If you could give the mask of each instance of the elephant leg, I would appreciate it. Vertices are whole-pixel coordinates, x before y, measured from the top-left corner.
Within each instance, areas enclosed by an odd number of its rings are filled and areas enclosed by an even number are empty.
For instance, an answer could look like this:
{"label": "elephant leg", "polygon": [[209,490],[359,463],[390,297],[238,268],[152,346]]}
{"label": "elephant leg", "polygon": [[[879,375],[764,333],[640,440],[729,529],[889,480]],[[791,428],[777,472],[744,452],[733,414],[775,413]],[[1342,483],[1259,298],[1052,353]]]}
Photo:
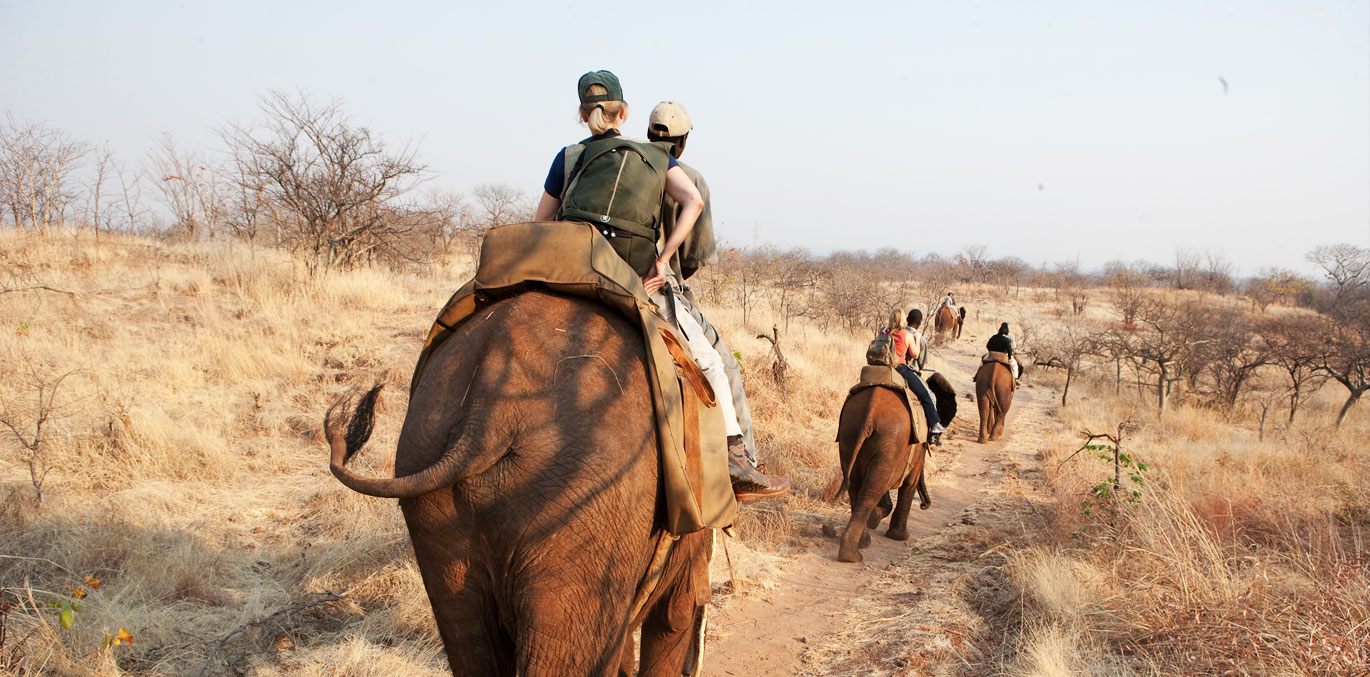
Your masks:
{"label": "elephant leg", "polygon": [[890,492],[886,492],[872,511],[870,516],[867,521],[867,529],[873,529],[877,527],[882,519],[893,511],[893,502],[890,496]]}
{"label": "elephant leg", "polygon": [[841,537],[838,560],[844,562],[861,562],[862,557],[859,551],[863,545],[869,545],[869,536],[866,532],[866,523],[884,491],[872,485],[870,476],[864,474],[858,475],[854,470],[849,493],[851,500],[851,518]]}
{"label": "elephant leg", "polygon": [[992,409],[985,394],[977,394],[977,406],[979,413],[980,421],[978,443],[983,444],[987,442],[992,424]]}
{"label": "elephant leg", "polygon": [[885,536],[893,540],[903,541],[908,539],[907,523],[913,496],[916,492],[918,481],[922,474],[922,468],[924,456],[924,444],[917,444],[910,451],[914,456],[914,461],[909,473],[905,478],[899,490],[898,501],[896,508],[890,519],[890,524]]}
{"label": "elephant leg", "polygon": [[652,606],[643,622],[641,630],[641,657],[638,675],[645,677],[680,677],[687,669],[687,663],[696,647],[694,639],[703,608],[698,602],[708,596],[701,588],[708,585],[707,573],[690,565],[697,562],[700,567],[707,567],[707,552],[714,533],[706,530],[687,535],[678,542],[672,555],[671,568],[682,567],[674,582]]}
{"label": "elephant leg", "polygon": [[462,647],[460,651],[446,651],[453,677],[512,676],[516,674],[515,654],[516,644],[501,622],[492,581],[482,568],[472,566],[468,556],[475,548],[470,537],[451,527],[451,520],[455,519],[450,497],[435,493],[423,497],[401,500],[400,505],[410,532],[416,559],[444,647]]}

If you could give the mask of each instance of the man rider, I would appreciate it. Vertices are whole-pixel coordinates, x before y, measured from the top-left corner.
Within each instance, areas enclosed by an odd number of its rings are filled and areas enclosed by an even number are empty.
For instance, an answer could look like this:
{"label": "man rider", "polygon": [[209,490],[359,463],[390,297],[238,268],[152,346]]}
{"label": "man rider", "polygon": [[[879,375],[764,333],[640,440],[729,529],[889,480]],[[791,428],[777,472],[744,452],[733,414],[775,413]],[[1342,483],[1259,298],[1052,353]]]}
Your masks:
{"label": "man rider", "polygon": [[[738,424],[744,433],[729,437],[729,470],[738,500],[745,501],[781,495],[788,491],[789,479],[781,477],[768,477],[757,460],[750,411],[743,388],[740,370],[731,350],[715,328],[700,312],[688,287],[682,287],[677,299],[686,301],[677,306],[686,311],[703,328],[706,338],[719,354],[727,374]],[[650,113],[647,135],[650,141],[671,143],[679,166],[695,184],[704,201],[704,207],[696,221],[690,237],[680,247],[670,263],[678,279],[669,283],[677,286],[704,265],[716,262],[716,246],[713,235],[709,189],[700,172],[678,160],[683,153],[692,124],[684,107],[675,102],[661,102]],[[663,209],[663,224],[673,224],[677,205],[668,197]],[[669,238],[669,230],[663,229],[661,238]]]}

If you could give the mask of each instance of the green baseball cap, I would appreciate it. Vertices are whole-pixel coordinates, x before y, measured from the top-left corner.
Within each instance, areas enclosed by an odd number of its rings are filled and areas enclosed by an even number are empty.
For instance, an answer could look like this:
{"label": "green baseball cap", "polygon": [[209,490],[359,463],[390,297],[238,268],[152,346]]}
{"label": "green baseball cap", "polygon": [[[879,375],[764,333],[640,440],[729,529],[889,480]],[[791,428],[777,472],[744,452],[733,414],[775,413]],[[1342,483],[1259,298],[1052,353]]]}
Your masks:
{"label": "green baseball cap", "polygon": [[[622,88],[616,75],[606,69],[584,73],[578,81],[578,91],[579,99],[582,104],[593,103],[605,101],[623,101],[623,95]],[[607,91],[603,94],[588,94],[587,91],[591,85],[602,85]]]}

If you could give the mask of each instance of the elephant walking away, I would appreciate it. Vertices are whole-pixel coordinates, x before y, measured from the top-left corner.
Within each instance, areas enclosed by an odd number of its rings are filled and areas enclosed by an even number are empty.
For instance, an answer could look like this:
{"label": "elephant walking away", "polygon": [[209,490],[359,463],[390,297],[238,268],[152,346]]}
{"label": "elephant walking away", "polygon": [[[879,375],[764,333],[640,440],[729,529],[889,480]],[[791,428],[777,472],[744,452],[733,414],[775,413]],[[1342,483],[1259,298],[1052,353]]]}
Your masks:
{"label": "elephant walking away", "polygon": [[998,361],[987,361],[982,363],[974,378],[977,404],[980,418],[978,442],[983,444],[988,440],[995,440],[1002,436],[1004,430],[1006,418],[1012,402],[1014,386],[1014,380],[1008,366]]}
{"label": "elephant walking away", "polygon": [[[869,387],[854,392],[847,399],[840,414],[838,435],[839,455],[851,510],[851,517],[840,538],[838,561],[862,562],[860,549],[869,545],[870,539],[867,529],[876,527],[885,514],[876,506],[889,490],[899,486],[898,500],[885,535],[894,540],[906,540],[908,515],[914,493],[920,493],[922,507],[926,508],[930,503],[923,475],[926,443],[910,444],[910,411],[896,391],[882,387]],[[913,415],[922,418],[921,408],[914,407]]]}
{"label": "elephant walking away", "polygon": [[[334,405],[326,420],[332,471],[343,484],[364,494],[399,498],[418,564],[454,676],[520,675],[528,677],[634,674],[633,629],[642,627],[640,675],[677,675],[687,672],[699,612],[708,599],[707,559],[713,533],[709,529],[688,534],[667,551],[655,521],[658,499],[658,450],[641,331],[609,307],[584,299],[532,291],[484,307],[435,349],[414,388],[397,447],[394,478],[359,477],[345,465],[369,438],[376,392]],[[661,572],[656,586],[639,586],[650,571]]]}

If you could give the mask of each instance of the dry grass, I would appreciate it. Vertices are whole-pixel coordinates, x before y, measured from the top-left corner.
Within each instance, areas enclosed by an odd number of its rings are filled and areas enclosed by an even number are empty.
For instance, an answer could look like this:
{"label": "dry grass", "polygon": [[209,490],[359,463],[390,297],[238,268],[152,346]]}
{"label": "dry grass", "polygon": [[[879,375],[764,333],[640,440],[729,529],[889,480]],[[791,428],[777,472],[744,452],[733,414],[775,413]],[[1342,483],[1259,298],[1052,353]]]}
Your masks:
{"label": "dry grass", "polygon": [[[1085,385],[1060,413],[1065,431],[1045,454],[1056,504],[1043,544],[1012,554],[1012,577],[1029,602],[1025,619],[1049,634],[1067,632],[1073,643],[1106,650],[1138,670],[1174,674],[1366,674],[1370,669],[1370,559],[1365,555],[1370,528],[1370,458],[1363,441],[1370,438],[1370,417],[1364,408],[1353,412],[1340,429],[1331,426],[1343,394],[1327,386],[1291,426],[1269,426],[1262,441],[1257,428],[1258,413],[1244,410],[1225,412],[1182,404],[1158,419],[1149,398],[1114,394],[1111,379]],[[1136,425],[1124,438],[1124,449],[1150,464],[1140,501],[1107,503],[1086,513],[1080,506],[1093,486],[1112,474],[1112,465],[1083,453],[1070,458],[1082,439],[1069,431],[1112,431],[1124,419]],[[1032,644],[1014,672],[1050,674],[1042,665],[1055,664],[1054,651],[1038,655]]]}
{"label": "dry grass", "polygon": [[[138,238],[0,231],[0,288],[53,287],[0,294],[0,414],[30,436],[39,406],[37,387],[65,374],[45,425],[43,503],[36,502],[24,448],[8,433],[0,437],[0,598],[12,601],[0,671],[79,675],[243,673],[258,674],[446,674],[445,660],[395,504],[350,493],[330,477],[318,431],[323,411],[346,387],[376,378],[404,383],[433,313],[470,272],[469,262],[455,260],[418,275],[365,269],[312,280],[286,256],[237,244],[173,244]],[[1370,565],[1364,540],[1370,521],[1370,409],[1360,404],[1340,430],[1329,426],[1341,401],[1330,387],[1309,403],[1293,427],[1269,426],[1262,442],[1250,410],[1229,415],[1180,405],[1157,422],[1147,400],[1112,395],[1112,384],[1084,380],[1058,415],[1061,434],[1044,453],[1054,505],[1045,531],[1006,551],[1008,576],[1021,593],[1020,640],[992,669],[1023,675],[1168,673],[1296,674],[1364,669],[1370,637]],[[769,379],[769,343],[752,338],[771,323],[759,314],[748,327],[737,310],[711,307],[709,316],[742,355],[763,463],[795,482],[791,498],[743,510],[726,558],[716,559],[715,580],[726,579],[728,558],[745,591],[774,585],[775,573],[800,546],[795,534],[836,509],[823,501],[837,472],[834,433],[837,414],[869,337],[824,332],[798,321],[781,338],[792,376],[784,391]],[[1081,513],[1080,500],[1109,470],[1088,456],[1061,463],[1080,444],[1073,431],[1110,429],[1128,417],[1139,422],[1126,447],[1153,465],[1139,506]],[[1057,320],[1052,292],[1026,289],[994,294],[978,289],[966,333],[986,337],[1004,317],[1031,329]],[[393,446],[404,406],[383,410],[371,449]],[[71,629],[62,629],[48,601],[70,602],[77,587],[88,593]],[[134,645],[104,646],[121,627],[134,634]],[[1105,318],[1104,300],[1095,299],[1085,315]],[[384,451],[364,454],[359,463],[384,463]],[[1047,388],[1058,375],[1033,376]],[[332,592],[341,600],[309,606]]]}

